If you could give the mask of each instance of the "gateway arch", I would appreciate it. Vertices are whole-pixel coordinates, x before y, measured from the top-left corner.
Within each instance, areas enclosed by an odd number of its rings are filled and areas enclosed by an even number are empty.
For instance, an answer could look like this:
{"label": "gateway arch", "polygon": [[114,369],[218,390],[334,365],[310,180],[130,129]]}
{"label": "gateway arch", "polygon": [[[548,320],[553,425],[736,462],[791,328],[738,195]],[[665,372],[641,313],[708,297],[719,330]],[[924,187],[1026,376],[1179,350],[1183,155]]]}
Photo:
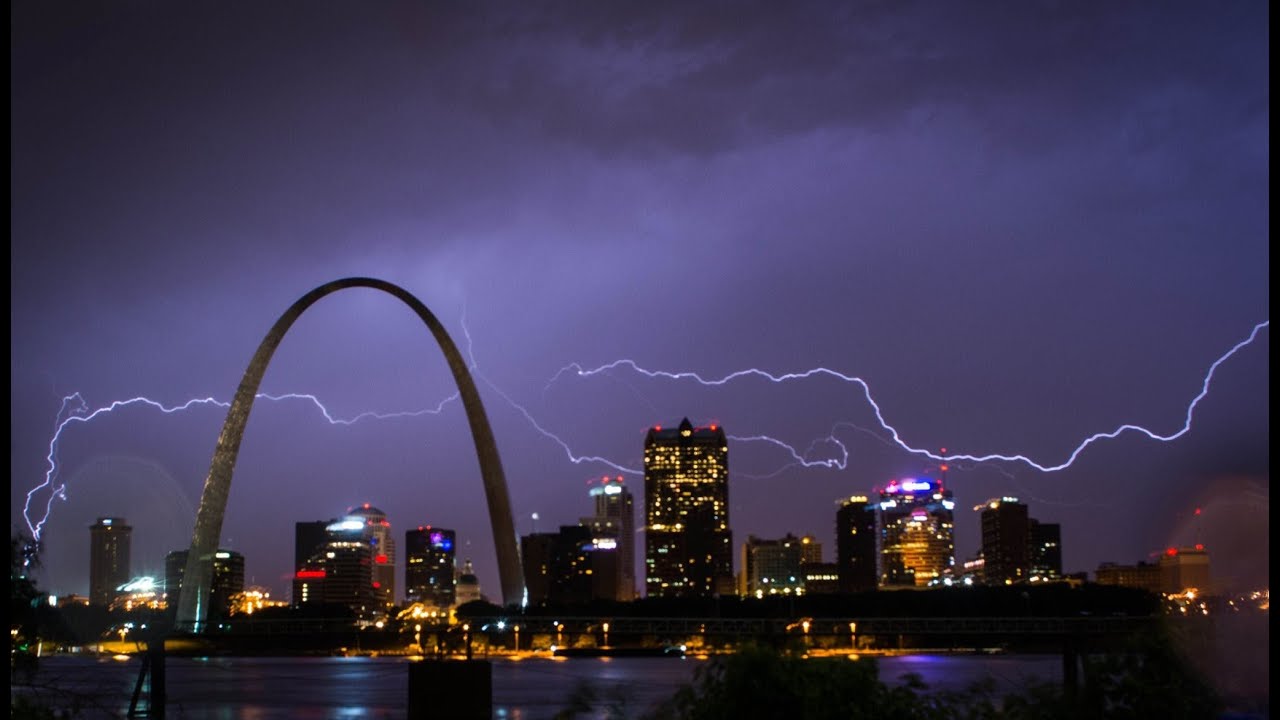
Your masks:
{"label": "gateway arch", "polygon": [[524,592],[524,579],[518,551],[509,494],[493,434],[471,374],[457,347],[439,321],[421,301],[403,288],[385,281],[369,278],[347,278],[330,282],[305,294],[280,316],[262,341],[247,368],[229,410],[217,442],[197,513],[176,620],[176,629],[198,633],[204,631],[208,611],[213,559],[221,532],[233,473],[246,423],[269,361],[285,335],[300,315],[321,298],[346,288],[361,287],[383,291],[397,298],[414,310],[430,330],[445,356],[456,383],[467,415],[479,462],[496,548],[504,604],[521,604]]}

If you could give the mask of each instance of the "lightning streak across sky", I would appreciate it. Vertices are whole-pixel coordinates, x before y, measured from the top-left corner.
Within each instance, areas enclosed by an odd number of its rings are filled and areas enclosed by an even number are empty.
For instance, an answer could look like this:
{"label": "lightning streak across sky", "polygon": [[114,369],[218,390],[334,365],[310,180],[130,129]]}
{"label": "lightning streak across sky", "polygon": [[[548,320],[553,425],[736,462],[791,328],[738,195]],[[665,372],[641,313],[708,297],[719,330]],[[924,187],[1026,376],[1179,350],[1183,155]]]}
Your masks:
{"label": "lightning streak across sky", "polygon": [[[1078,445],[1064,462],[1054,465],[1041,464],[1024,455],[1004,455],[940,454],[911,446],[902,440],[898,430],[884,419],[880,406],[873,399],[868,385],[863,379],[820,367],[802,372],[777,375],[755,368],[738,371],[717,379],[708,380],[693,372],[674,372],[644,369],[631,359],[622,359],[588,370],[575,363],[560,369],[547,384],[547,389],[566,372],[575,371],[578,377],[588,377],[625,367],[646,377],[679,380],[693,380],[705,386],[721,386],[741,377],[754,376],[778,383],[821,376],[829,376],[861,387],[882,428],[890,434],[893,443],[909,453],[940,461],[970,461],[976,463],[1019,462],[1043,472],[1055,472],[1070,466],[1085,448],[1100,439],[1112,439],[1130,430],[1163,442],[1170,442],[1189,432],[1196,406],[1208,393],[1212,379],[1218,367],[1237,352],[1252,343],[1263,329],[1269,327],[1269,320],[1256,325],[1248,337],[1236,344],[1212,363],[1204,377],[1201,390],[1188,405],[1184,425],[1174,433],[1163,435],[1137,425],[1125,424],[1112,431],[1091,435]],[[141,404],[171,414],[197,406],[212,405],[227,408],[231,403],[209,397],[192,399],[171,407],[143,396],[117,401],[93,410],[78,392],[63,398],[46,458],[48,468],[43,481],[27,493],[23,513],[34,540],[39,541],[42,526],[48,521],[54,499],[65,499],[65,484],[58,485],[57,448],[64,432],[72,423],[86,423],[121,408]],[[766,435],[728,436],[736,442],[763,442],[784,448],[795,461],[787,466],[818,467],[845,469],[849,458],[848,448],[833,434],[837,428],[845,426],[880,437],[864,428],[842,421],[834,426],[830,435],[814,441],[804,454],[788,443]],[[330,424],[348,426],[367,419],[381,420],[439,414],[449,402],[459,399],[455,392],[430,409],[384,413],[367,411],[346,419],[335,417],[315,395],[298,393],[275,395],[260,393],[256,397],[276,402],[300,400],[312,403]],[[598,462],[627,474],[640,474],[639,470],[623,466],[603,457],[576,455],[565,441],[542,426],[531,413],[477,370],[464,316],[463,327],[472,368],[486,384],[522,415],[539,433],[561,445],[571,463]],[[812,460],[807,457],[818,444],[831,444],[838,448],[840,457]],[[44,489],[48,492],[44,513],[37,522],[31,516],[32,499]]]}
{"label": "lightning streak across sky", "polygon": [[[646,377],[676,380],[692,380],[704,386],[721,386],[739,378],[760,377],[775,383],[825,376],[860,386],[882,429],[890,434],[893,442],[907,452],[937,461],[965,460],[981,463],[998,461],[1023,463],[1042,472],[1056,472],[1069,467],[1085,448],[1099,440],[1115,438],[1128,431],[1140,433],[1154,440],[1170,443],[1190,431],[1195,408],[1208,393],[1213,376],[1220,365],[1243,348],[1251,344],[1269,323],[1267,319],[1257,324],[1246,338],[1237,343],[1211,364],[1203,380],[1201,391],[1188,404],[1184,424],[1177,431],[1164,435],[1135,424],[1123,424],[1112,431],[1095,433],[1082,441],[1063,462],[1056,464],[1043,464],[1023,455],[988,454],[984,455],[962,454],[941,454],[911,446],[902,439],[898,429],[885,420],[880,406],[873,398],[868,383],[863,379],[823,367],[797,372],[777,375],[757,368],[736,371],[717,379],[706,379],[696,372],[651,370],[642,367],[633,360],[624,358],[590,369],[585,369],[577,362],[560,369],[547,384],[547,388],[565,373],[575,372],[578,377],[589,377],[623,367]],[[766,436],[756,436],[739,440],[763,440],[787,448],[798,462],[807,467],[815,465],[843,467],[848,458],[847,451],[834,437],[826,438],[841,447],[844,459],[807,460],[790,445]]]}
{"label": "lightning streak across sky", "polygon": [[[128,406],[141,404],[155,408],[168,415],[198,406],[211,405],[229,409],[230,402],[217,400],[211,397],[191,399],[171,407],[145,397],[138,397],[117,401],[91,411],[81,394],[77,392],[63,398],[57,417],[46,460],[48,467],[43,481],[27,493],[23,514],[34,540],[39,541],[43,525],[48,521],[54,499],[65,499],[65,484],[58,485],[57,449],[63,433],[72,423],[87,423],[100,416]],[[307,401],[320,410],[325,420],[331,424],[348,426],[367,419],[387,419],[439,414],[449,402],[459,399],[457,392],[447,397],[432,409],[386,413],[364,412],[347,419],[335,417],[316,396],[310,394],[290,393],[279,395],[260,393],[255,397],[276,402],[295,400]],[[43,516],[34,524],[30,513],[33,496],[47,487],[49,495]]]}

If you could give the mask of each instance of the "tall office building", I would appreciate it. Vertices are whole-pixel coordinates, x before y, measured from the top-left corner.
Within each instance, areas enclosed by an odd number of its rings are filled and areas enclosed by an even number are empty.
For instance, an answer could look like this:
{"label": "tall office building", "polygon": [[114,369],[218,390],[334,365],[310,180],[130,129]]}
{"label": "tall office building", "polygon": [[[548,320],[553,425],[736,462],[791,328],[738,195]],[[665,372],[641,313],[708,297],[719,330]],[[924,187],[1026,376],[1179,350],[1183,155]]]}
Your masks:
{"label": "tall office building", "polygon": [[984,583],[995,585],[1004,585],[1025,582],[1031,577],[1031,552],[1030,520],[1027,506],[1012,497],[994,498],[975,508],[981,515],[983,571]]}
{"label": "tall office building", "polygon": [[384,512],[368,503],[349,509],[347,518],[362,518],[365,523],[364,534],[370,545],[373,565],[372,569],[373,585],[378,601],[384,606],[394,605],[396,600],[395,581],[396,546],[391,533],[391,528]]}
{"label": "tall office building", "polygon": [[801,548],[801,563],[822,563],[822,545],[813,535],[805,535],[800,538]]}
{"label": "tall office building", "polygon": [[1033,578],[1039,577],[1041,581],[1050,580],[1058,580],[1063,577],[1062,564],[1061,532],[1059,523],[1042,523],[1032,517],[1030,521],[1030,547],[1031,573]]}
{"label": "tall office building", "polygon": [[336,517],[328,520],[297,522],[295,526],[295,560],[294,567],[295,571],[302,568],[316,553],[320,552],[328,541],[326,527],[337,521]]}
{"label": "tall office building", "polygon": [[[624,484],[622,476],[605,477],[588,491],[594,503],[594,515],[580,519],[580,524],[591,529],[592,543],[601,550],[615,549],[616,567],[612,580],[614,587],[607,595],[613,599],[621,601],[629,601],[635,598],[635,539],[633,496]],[[598,578],[596,583],[607,582],[606,578]]]}
{"label": "tall office building", "polygon": [[375,584],[373,547],[366,534],[366,518],[362,516],[350,516],[326,525],[326,541],[295,572],[292,597],[294,605],[327,604],[338,604],[347,606],[361,618],[384,610],[383,595]]}
{"label": "tall office building", "polygon": [[405,572],[405,589],[407,602],[420,602],[442,608],[453,607],[456,599],[456,534],[453,530],[420,525],[417,529],[406,531],[405,544],[406,565]]}
{"label": "tall office building", "polygon": [[802,539],[788,533],[784,538],[769,541],[750,535],[742,547],[742,572],[745,583],[743,595],[761,597],[765,595],[788,594],[802,594],[805,580],[802,570],[802,560],[804,552]]}
{"label": "tall office building", "polygon": [[[237,552],[218,548],[214,555],[212,578],[209,598],[210,608],[209,617],[226,616],[232,609],[232,597],[244,591],[244,556]],[[165,584],[166,602],[169,607],[177,607],[183,578],[190,550],[176,550],[167,554],[165,562]]]}
{"label": "tall office building", "polygon": [[1158,563],[1160,571],[1160,590],[1165,593],[1182,593],[1192,589],[1202,595],[1211,593],[1213,589],[1210,575],[1209,556],[1203,545],[1198,544],[1192,547],[1170,547],[1161,556]]}
{"label": "tall office building", "polygon": [[616,547],[602,547],[594,542],[591,529],[582,525],[572,526],[561,526],[558,533],[537,533],[521,537],[521,554],[530,606],[559,606],[589,603],[593,600],[617,600],[618,553]]}
{"label": "tall office building", "polygon": [[695,428],[686,417],[675,429],[651,428],[646,435],[644,452],[645,484],[645,531],[646,595],[661,597],[703,597],[733,593],[732,538],[729,521],[727,453],[727,439],[721,427]]}
{"label": "tall office building", "polygon": [[869,501],[868,496],[856,495],[840,501],[836,519],[836,531],[837,573],[839,577],[839,590],[842,594],[875,590],[879,585],[876,513],[877,505]]}
{"label": "tall office building", "polygon": [[131,528],[123,518],[99,517],[90,528],[90,602],[96,605],[109,606],[114,599],[117,588],[124,585],[130,581]]}
{"label": "tall office building", "polygon": [[884,588],[927,587],[931,582],[941,581],[943,574],[954,566],[954,503],[951,492],[944,488],[941,481],[929,478],[908,478],[900,481],[892,480],[880,493],[880,586]]}

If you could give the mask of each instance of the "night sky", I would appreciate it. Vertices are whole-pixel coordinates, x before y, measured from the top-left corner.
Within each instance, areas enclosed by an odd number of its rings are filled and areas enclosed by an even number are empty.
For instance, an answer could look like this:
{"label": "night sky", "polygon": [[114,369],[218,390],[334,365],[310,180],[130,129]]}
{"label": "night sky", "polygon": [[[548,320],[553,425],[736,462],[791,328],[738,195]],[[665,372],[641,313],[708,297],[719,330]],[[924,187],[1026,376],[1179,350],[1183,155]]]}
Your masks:
{"label": "night sky", "polygon": [[[574,523],[589,512],[588,482],[619,471],[601,461],[575,462],[515,406],[582,455],[640,467],[644,430],[689,418],[738,437],[768,435],[846,467],[803,467],[772,442],[732,441],[728,459],[734,548],[748,536],[815,533],[833,561],[836,498],[927,471],[934,463],[904,451],[881,429],[860,388],[826,375],[774,385],[759,377],[705,389],[693,381],[653,379],[624,367],[580,378],[570,362],[590,368],[627,358],[648,369],[716,377],[754,366],[777,374],[823,367],[866,379],[886,419],[915,448],[1028,455],[1043,465],[1063,463],[1084,438],[1131,422],[1167,435],[1180,429],[1210,365],[1269,317],[1267,3],[544,3],[539,9],[471,2],[359,6],[333,3],[212,4],[202,7],[20,2],[11,9],[11,531],[25,530],[26,493],[42,482],[62,399],[79,391],[90,410],[142,395],[173,407],[192,398],[230,399],[262,335],[294,299],[320,284],[345,276],[378,277],[402,285],[432,308],[463,348],[469,347],[499,445],[521,534]],[[1043,473],[1023,463],[952,463],[958,562],[971,557],[981,542],[973,506],[993,496],[1017,495],[1035,518],[1061,523],[1066,571],[1094,570],[1100,561],[1136,562],[1171,544],[1206,543],[1216,579],[1240,590],[1269,582],[1269,328],[1221,365],[1187,435],[1167,445],[1133,433],[1091,445],[1066,471]],[[333,426],[307,401],[258,402],[251,414],[229,501],[222,545],[246,554],[247,580],[286,594],[291,573],[294,523],[339,515],[369,501],[387,512],[398,540],[420,523],[456,528],[461,561],[470,557],[489,597],[501,597],[479,471],[462,408],[451,401],[438,413]],[[134,527],[133,572],[163,574],[163,555],[187,545],[224,409],[203,405],[170,416],[142,404],[70,425],[58,443],[56,485],[66,485],[45,525],[42,585],[53,593],[88,592],[88,527],[98,515],[125,516]],[[454,392],[442,355],[413,313],[388,295],[345,290],[316,304],[282,343],[261,388],[268,393],[315,393],[334,416],[434,409]],[[47,490],[33,494],[33,521],[51,499]]]}

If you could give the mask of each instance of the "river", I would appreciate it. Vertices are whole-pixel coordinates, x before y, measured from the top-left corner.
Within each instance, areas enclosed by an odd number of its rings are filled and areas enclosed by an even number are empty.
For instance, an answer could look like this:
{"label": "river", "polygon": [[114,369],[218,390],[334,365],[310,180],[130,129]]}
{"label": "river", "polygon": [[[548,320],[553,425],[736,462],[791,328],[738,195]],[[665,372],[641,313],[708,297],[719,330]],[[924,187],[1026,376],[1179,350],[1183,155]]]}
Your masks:
{"label": "river", "polygon": [[[184,658],[169,657],[166,664],[169,720],[317,720],[344,719],[397,720],[405,717],[408,688],[408,659],[387,657],[277,658],[249,657]],[[689,658],[547,659],[493,660],[493,718],[504,720],[539,720],[552,717],[566,706],[571,695],[584,683],[594,687],[603,697],[620,699],[628,717],[637,716],[670,696],[710,660]],[[80,656],[55,656],[42,659],[34,684],[43,701],[64,706],[77,697],[89,704],[78,717],[86,719],[124,717],[141,663],[139,658],[117,659]],[[1059,681],[1063,663],[1058,655],[1020,655],[961,656],[909,655],[879,658],[881,679],[893,682],[906,673],[917,673],[931,689],[960,689],[989,675],[1001,690],[1017,690],[1028,679]]]}

